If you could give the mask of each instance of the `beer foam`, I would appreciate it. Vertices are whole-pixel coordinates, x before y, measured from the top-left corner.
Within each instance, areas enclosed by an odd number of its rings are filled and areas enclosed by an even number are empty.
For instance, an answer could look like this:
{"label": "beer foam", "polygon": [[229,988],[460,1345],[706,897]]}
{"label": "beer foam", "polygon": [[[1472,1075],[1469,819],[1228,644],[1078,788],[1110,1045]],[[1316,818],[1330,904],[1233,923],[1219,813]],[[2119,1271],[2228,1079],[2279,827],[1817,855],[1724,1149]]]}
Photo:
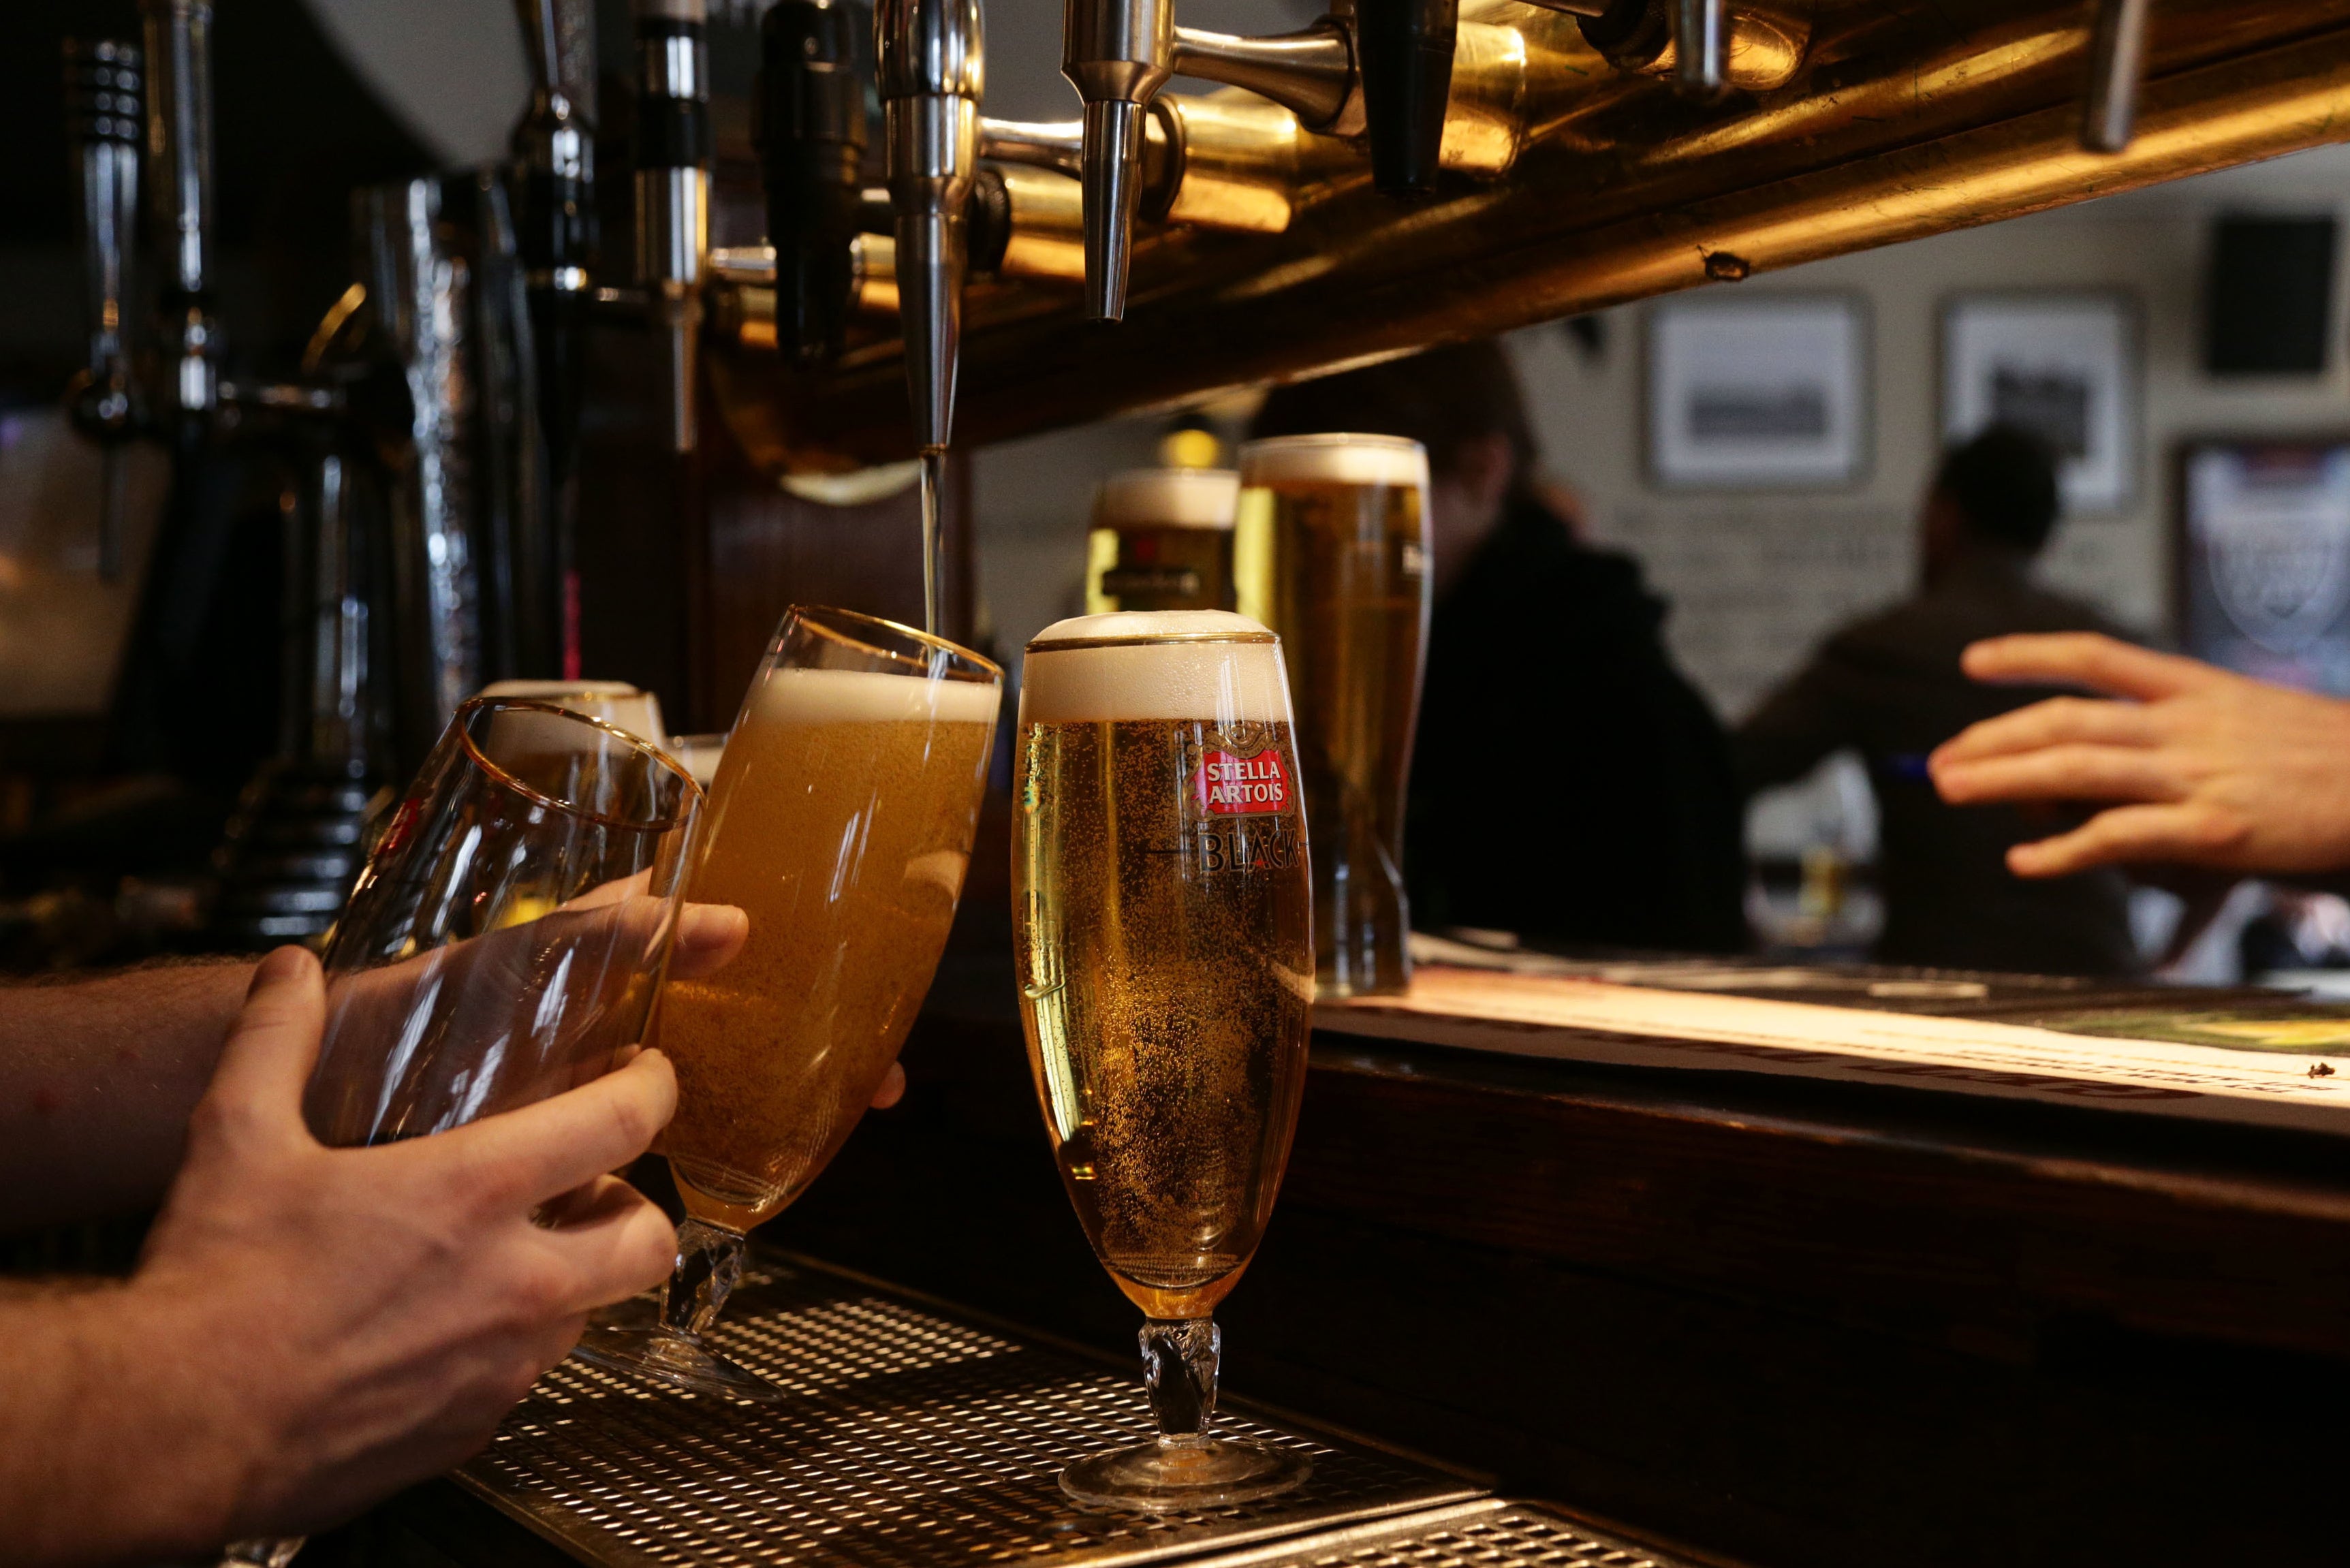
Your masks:
{"label": "beer foam", "polygon": [[772,671],[755,697],[755,716],[763,723],[885,722],[914,720],[992,724],[998,710],[1001,688],[996,683],[929,679],[879,671],[788,668]]}
{"label": "beer foam", "polygon": [[1101,525],[1149,524],[1207,529],[1229,529],[1234,526],[1240,482],[1239,473],[1226,470],[1184,469],[1153,469],[1125,472],[1112,476],[1102,484],[1097,499],[1095,521]]}
{"label": "beer foam", "polygon": [[1024,663],[1020,718],[1024,724],[1143,721],[1288,722],[1292,711],[1279,642],[1201,641],[1138,642],[1130,645],[1086,646],[1102,639],[1265,634],[1267,629],[1251,618],[1224,611],[1128,612],[1082,617],[1054,623],[1029,644]]}
{"label": "beer foam", "polygon": [[1283,482],[1428,486],[1429,466],[1425,448],[1418,441],[1389,436],[1335,433],[1270,438],[1245,444],[1239,454],[1244,484],[1258,485]]}

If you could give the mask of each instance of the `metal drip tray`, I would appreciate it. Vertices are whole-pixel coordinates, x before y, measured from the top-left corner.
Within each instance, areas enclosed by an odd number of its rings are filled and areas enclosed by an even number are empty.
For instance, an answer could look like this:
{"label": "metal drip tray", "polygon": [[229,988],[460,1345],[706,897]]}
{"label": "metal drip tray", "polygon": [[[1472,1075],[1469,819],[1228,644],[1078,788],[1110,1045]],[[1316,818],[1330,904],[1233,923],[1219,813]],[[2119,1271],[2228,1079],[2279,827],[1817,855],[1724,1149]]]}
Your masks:
{"label": "metal drip tray", "polygon": [[714,1337],[725,1352],[790,1392],[785,1403],[764,1407],[663,1391],[569,1361],[546,1375],[506,1420],[489,1449],[456,1473],[460,1484],[582,1560],[601,1564],[840,1564],[866,1568],[1008,1562],[1093,1568],[1209,1552],[1471,1499],[1479,1494],[1456,1478],[1370,1449],[1285,1428],[1235,1407],[1220,1414],[1218,1430],[1309,1451],[1315,1472],[1299,1490],[1264,1503],[1196,1514],[1149,1516],[1086,1511],[1059,1491],[1056,1474],[1071,1459],[1147,1437],[1152,1428],[1138,1367],[1122,1367],[1019,1338],[850,1276],[764,1256],[746,1274]]}
{"label": "metal drip tray", "polygon": [[1339,1529],[1216,1556],[1211,1568],[1690,1568],[1688,1561],[1604,1533],[1577,1520],[1540,1504],[1489,1499]]}

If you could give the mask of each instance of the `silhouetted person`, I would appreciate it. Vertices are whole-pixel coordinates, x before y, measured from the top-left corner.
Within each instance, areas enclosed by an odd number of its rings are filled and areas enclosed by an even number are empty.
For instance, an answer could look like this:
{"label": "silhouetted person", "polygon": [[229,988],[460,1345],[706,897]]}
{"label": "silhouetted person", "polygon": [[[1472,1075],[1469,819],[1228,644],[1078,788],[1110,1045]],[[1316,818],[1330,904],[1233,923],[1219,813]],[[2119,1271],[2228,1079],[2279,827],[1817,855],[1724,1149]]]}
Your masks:
{"label": "silhouetted person", "polygon": [[1408,802],[1405,869],[1415,928],[1492,928],[1557,944],[1725,951],[1745,946],[1741,805],[1725,735],[1710,705],[1673,665],[1659,635],[1666,610],[1628,557],[1580,544],[1567,516],[1572,499],[1538,489],[1532,475],[1537,452],[1515,374],[1502,348],[1486,341],[1275,389],[1253,422],[1251,435],[1350,431],[1413,437],[1429,449],[1435,607]]}
{"label": "silhouetted person", "polygon": [[2123,973],[2137,968],[2123,877],[2110,868],[2049,881],[2022,882],[2005,865],[2010,846],[2045,836],[2054,825],[2043,807],[2035,818],[2012,807],[1953,807],[1939,798],[1925,765],[1935,748],[1972,724],[2049,695],[2045,688],[1982,686],[1962,673],[1960,655],[1970,642],[2004,634],[2113,629],[2089,605],[2034,585],[2029,572],[2060,516],[2054,460],[2039,440],[2015,429],[1996,426],[1947,454],[1926,497],[1920,524],[1922,589],[1908,601],[1841,628],[1737,731],[1740,777],[1749,792],[1799,778],[1833,752],[1853,746],[1865,757],[1880,816],[1879,871],[1887,918],[1875,956],[1893,963],[2060,973]]}

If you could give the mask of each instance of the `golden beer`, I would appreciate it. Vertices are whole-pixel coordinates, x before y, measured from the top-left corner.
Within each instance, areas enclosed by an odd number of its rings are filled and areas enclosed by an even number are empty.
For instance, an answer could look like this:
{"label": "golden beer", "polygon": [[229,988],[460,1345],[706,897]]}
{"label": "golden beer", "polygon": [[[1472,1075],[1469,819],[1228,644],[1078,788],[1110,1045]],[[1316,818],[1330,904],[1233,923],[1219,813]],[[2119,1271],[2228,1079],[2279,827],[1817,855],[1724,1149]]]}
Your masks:
{"label": "golden beer", "polygon": [[1002,677],[994,664],[928,634],[850,611],[795,607],[786,614],[723,751],[699,838],[687,898],[743,908],[750,922],[744,949],[717,974],[665,987],[652,1033],[678,1075],[678,1109],[655,1147],[668,1158],[688,1216],[677,1230],[677,1261],[653,1323],[612,1317],[592,1324],[572,1354],[584,1361],[694,1391],[771,1402],[780,1389],[714,1352],[703,1337],[743,1270],[747,1230],[794,1201],[848,1137],[895,1056],[931,981],[952,920],[976,827]]}
{"label": "golden beer", "polygon": [[743,1231],[785,1208],[838,1150],[895,1057],[931,981],[954,914],[976,819],[999,692],[993,685],[926,680],[860,670],[782,668],[768,674],[728,743],[714,784],[703,852],[687,888],[689,901],[737,905],[750,915],[750,938],[741,956],[714,975],[667,987],[655,1038],[679,1075],[679,1110],[660,1139],[688,1212],[710,1223]]}
{"label": "golden beer", "polygon": [[1249,443],[1240,455],[1243,492],[1237,545],[1239,606],[1279,634],[1286,652],[1307,810],[1314,824],[1316,974],[1324,996],[1401,992],[1409,987],[1409,914],[1402,877],[1403,811],[1430,608],[1426,454],[1419,442],[1378,435],[1283,437]]}
{"label": "golden beer", "polygon": [[1151,469],[1119,473],[1105,483],[1097,495],[1089,540],[1087,600],[1088,613],[1232,608],[1234,604],[1232,533],[1240,480],[1235,472],[1204,469]]}
{"label": "golden beer", "polygon": [[1028,646],[1014,783],[1014,956],[1032,1069],[1059,1172],[1090,1244],[1118,1286],[1149,1318],[1141,1336],[1162,1434],[1157,1443],[1084,1459],[1064,1473],[1063,1487],[1083,1501],[1147,1507],[1213,1506],[1285,1490],[1305,1473],[1298,1456],[1210,1438],[1218,1338],[1209,1315],[1246,1269],[1269,1218],[1288,1154],[1304,1081],[1314,992],[1312,886],[1280,644],[1268,631],[1235,614],[1197,612],[1092,616],[1052,627]]}

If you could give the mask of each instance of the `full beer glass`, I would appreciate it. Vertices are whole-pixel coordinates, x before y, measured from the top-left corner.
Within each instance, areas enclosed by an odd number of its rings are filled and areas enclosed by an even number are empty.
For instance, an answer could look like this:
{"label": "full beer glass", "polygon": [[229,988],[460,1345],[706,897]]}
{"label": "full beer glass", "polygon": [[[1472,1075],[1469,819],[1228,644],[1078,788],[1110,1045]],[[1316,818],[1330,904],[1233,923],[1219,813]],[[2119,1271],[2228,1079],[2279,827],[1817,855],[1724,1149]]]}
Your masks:
{"label": "full beer glass", "polygon": [[1087,607],[1089,613],[1233,608],[1233,536],[1240,478],[1230,470],[1164,468],[1130,471],[1111,476],[1097,493],[1089,540]]}
{"label": "full beer glass", "polygon": [[679,1109],[655,1147],[668,1158],[688,1217],[680,1229],[678,1263],[653,1324],[598,1325],[581,1341],[581,1358],[696,1391],[772,1400],[774,1386],[715,1354],[701,1339],[741,1272],[747,1231],[795,1200],[847,1139],[894,1059],[932,979],[955,911],[980,808],[1002,684],[997,666],[949,642],[885,621],[837,609],[795,607],[786,614],[723,749],[686,896],[745,909],[751,925],[744,951],[717,974],[664,988],[653,1036],[678,1073]]}
{"label": "full beer glass", "polygon": [[1248,1264],[1269,1217],[1287,1158],[1304,1079],[1313,988],[1312,889],[1282,646],[1263,626],[1229,612],[1091,616],[1055,624],[1026,647],[1016,770],[1014,857],[1015,958],[1031,1068],[1061,1178],[1099,1262],[1148,1320],[1139,1335],[1158,1438],[1076,1462],[1060,1478],[1065,1491],[1087,1503],[1162,1510],[1215,1507],[1276,1493],[1304,1480],[1309,1461],[1294,1451],[1211,1437],[1221,1336],[1210,1315]]}
{"label": "full beer glass", "polygon": [[1287,657],[1305,801],[1316,834],[1314,847],[1316,974],[1324,997],[1399,992],[1409,988],[1409,914],[1402,876],[1404,801],[1430,609],[1427,453],[1418,441],[1375,435],[1335,434],[1274,438],[1241,449],[1242,499],[1236,547],[1240,607],[1280,635]]}

